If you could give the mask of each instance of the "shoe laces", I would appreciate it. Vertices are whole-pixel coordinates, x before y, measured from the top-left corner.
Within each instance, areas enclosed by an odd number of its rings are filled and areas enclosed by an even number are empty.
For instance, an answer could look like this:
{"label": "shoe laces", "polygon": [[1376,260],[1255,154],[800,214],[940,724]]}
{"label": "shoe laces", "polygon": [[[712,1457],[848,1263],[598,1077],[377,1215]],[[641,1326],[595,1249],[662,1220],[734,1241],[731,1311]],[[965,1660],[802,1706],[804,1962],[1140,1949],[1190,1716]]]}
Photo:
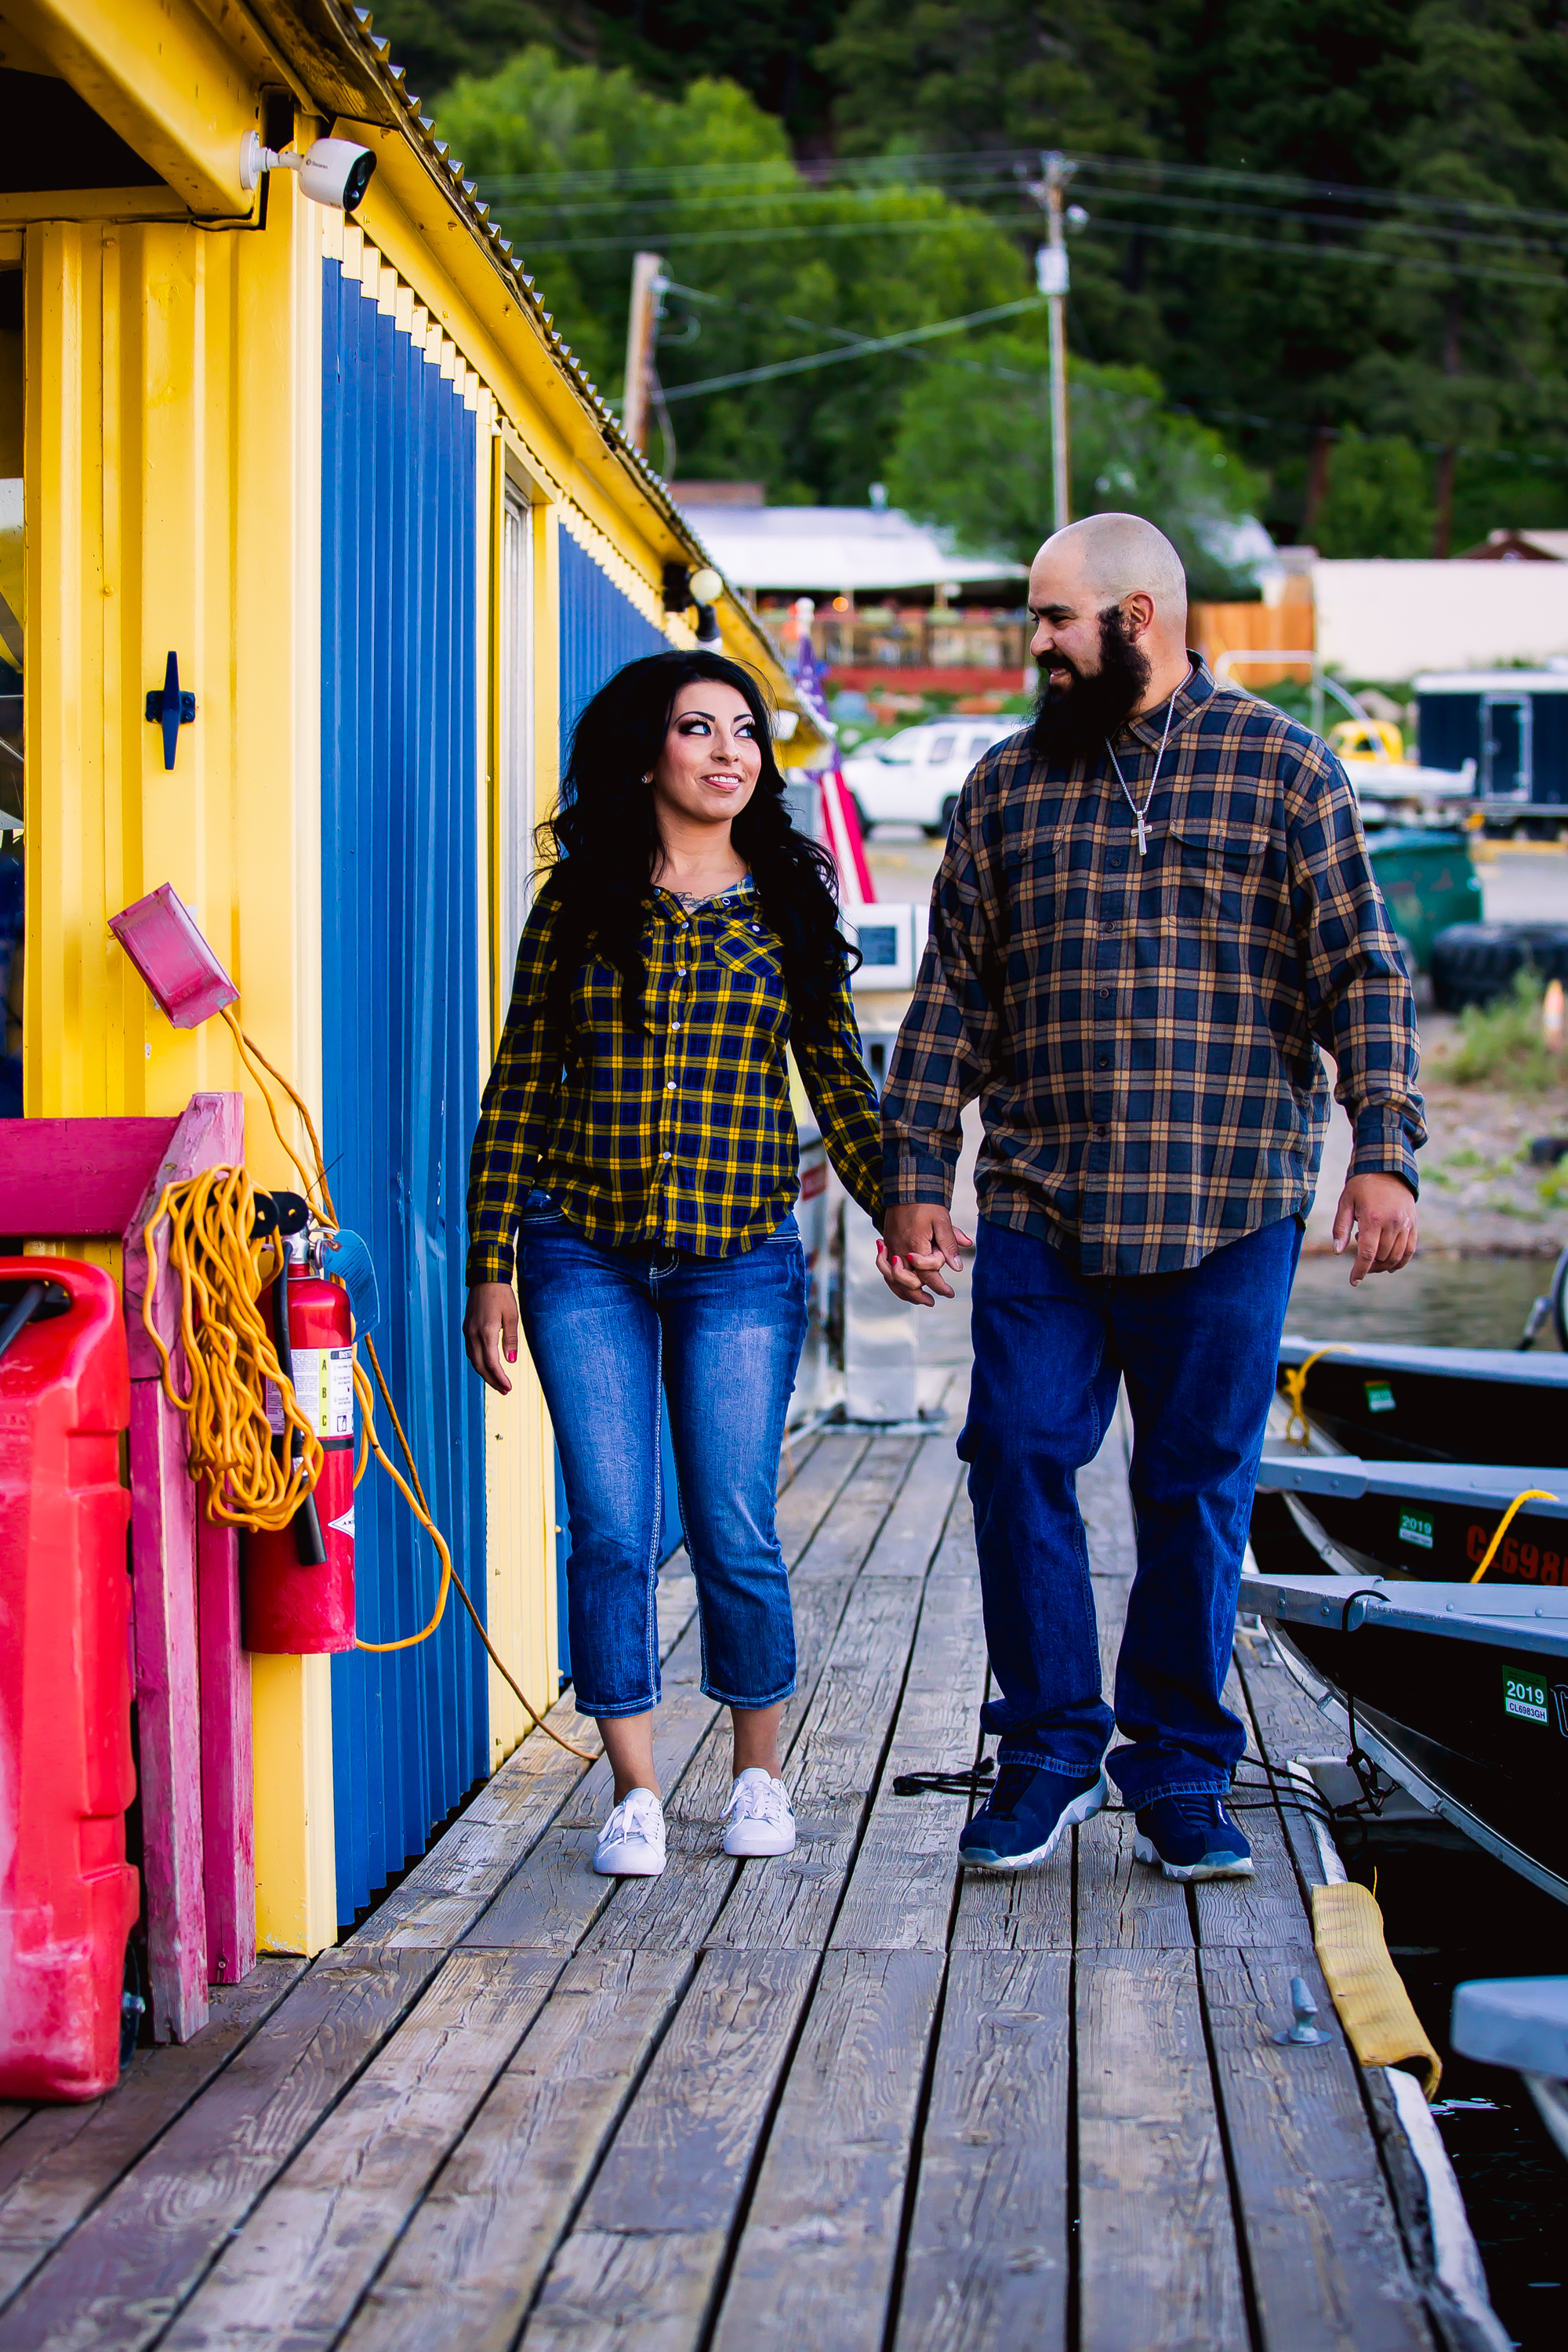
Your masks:
{"label": "shoe laces", "polygon": [[656,1832],[662,1820],[661,1801],[650,1790],[637,1787],[615,1807],[601,1833],[603,1843],[611,1843],[633,1838],[645,1838]]}
{"label": "shoe laces", "polygon": [[1174,1806],[1182,1821],[1190,1827],[1200,1830],[1218,1823],[1228,1828],[1234,1826],[1225,1810],[1222,1798],[1215,1792],[1188,1792],[1175,1795],[1165,1801]]}
{"label": "shoe laces", "polygon": [[1020,1760],[1009,1759],[1002,1764],[984,1809],[991,1816],[1001,1819],[1011,1819],[1034,1779],[1037,1768]]}
{"label": "shoe laces", "polygon": [[726,1814],[736,1821],[757,1819],[771,1822],[781,1821],[790,1810],[789,1800],[781,1781],[769,1775],[763,1775],[760,1769],[749,1771],[736,1780]]}

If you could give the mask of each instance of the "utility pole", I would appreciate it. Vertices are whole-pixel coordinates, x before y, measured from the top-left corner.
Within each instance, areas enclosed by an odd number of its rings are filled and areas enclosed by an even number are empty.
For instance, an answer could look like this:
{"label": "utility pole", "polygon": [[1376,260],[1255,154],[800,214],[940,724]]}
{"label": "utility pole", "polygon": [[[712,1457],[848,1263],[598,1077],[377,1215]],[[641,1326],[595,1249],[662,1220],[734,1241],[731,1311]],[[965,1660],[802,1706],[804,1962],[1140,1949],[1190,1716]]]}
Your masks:
{"label": "utility pole", "polygon": [[1037,282],[1047,302],[1052,440],[1053,530],[1061,530],[1071,520],[1069,446],[1065,319],[1065,301],[1068,288],[1068,258],[1064,232],[1063,193],[1077,168],[1058,150],[1042,153],[1043,179],[1030,187],[1047,215],[1047,242],[1037,251]]}
{"label": "utility pole", "polygon": [[627,437],[639,453],[646,454],[652,394],[654,352],[664,289],[665,268],[662,257],[649,251],[635,254],[628,315],[623,419]]}

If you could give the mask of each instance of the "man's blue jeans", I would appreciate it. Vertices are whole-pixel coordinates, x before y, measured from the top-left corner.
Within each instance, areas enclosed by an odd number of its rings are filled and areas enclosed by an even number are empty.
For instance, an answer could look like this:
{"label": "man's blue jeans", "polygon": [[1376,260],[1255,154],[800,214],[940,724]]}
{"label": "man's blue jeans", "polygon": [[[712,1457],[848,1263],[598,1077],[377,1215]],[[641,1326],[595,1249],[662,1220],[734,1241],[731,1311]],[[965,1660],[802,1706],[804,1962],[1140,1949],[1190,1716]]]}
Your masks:
{"label": "man's blue jeans", "polygon": [[788,1577],[775,1532],[776,1478],[785,1418],[807,1323],[804,1254],[793,1215],[767,1241],[739,1255],[714,1258],[647,1245],[601,1246],[571,1223],[546,1193],[533,1192],[519,1223],[517,1276],[522,1325],[550,1412],[562,1463],[572,1538],[567,1570],[570,1652],[578,1708],[599,1718],[643,1713],[658,1703],[660,1685],[655,1601],[660,1498],[660,1385],[668,1396],[683,1523],[699,1598],[704,1693],[726,1705],[759,1710],[788,1697],[795,1688],[795,1652]]}
{"label": "man's blue jeans", "polygon": [[[1279,1342],[1300,1246],[1301,1226],[1292,1216],[1221,1248],[1192,1268],[1159,1276],[1081,1277],[1064,1251],[1031,1235],[981,1219],[972,1289],[974,1361],[968,1419],[957,1450],[968,1464],[994,1691],[981,1719],[1000,1739],[999,1752],[1079,1780],[1096,1772],[1114,1727],[1123,1736],[1107,1768],[1132,1809],[1183,1791],[1225,1791],[1246,1745],[1242,1724],[1221,1702],[1256,1476],[1275,1381]],[[1114,1717],[1102,1701],[1095,1609],[1074,1475],[1099,1452],[1125,1377],[1134,1431],[1131,1480],[1138,1559],[1117,1669]]]}

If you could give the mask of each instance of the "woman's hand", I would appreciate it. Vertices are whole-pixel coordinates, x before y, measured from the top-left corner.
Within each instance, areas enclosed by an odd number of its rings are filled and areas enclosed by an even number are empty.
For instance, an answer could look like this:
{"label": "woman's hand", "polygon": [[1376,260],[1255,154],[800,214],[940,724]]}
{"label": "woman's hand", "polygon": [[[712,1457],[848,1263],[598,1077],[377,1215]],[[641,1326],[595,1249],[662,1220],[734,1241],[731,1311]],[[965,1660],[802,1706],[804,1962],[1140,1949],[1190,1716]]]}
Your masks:
{"label": "woman's hand", "polygon": [[519,1331],[519,1310],[515,1292],[510,1282],[489,1282],[470,1286],[463,1328],[466,1349],[471,1366],[489,1386],[502,1395],[510,1394],[512,1384],[504,1366],[517,1361]]}

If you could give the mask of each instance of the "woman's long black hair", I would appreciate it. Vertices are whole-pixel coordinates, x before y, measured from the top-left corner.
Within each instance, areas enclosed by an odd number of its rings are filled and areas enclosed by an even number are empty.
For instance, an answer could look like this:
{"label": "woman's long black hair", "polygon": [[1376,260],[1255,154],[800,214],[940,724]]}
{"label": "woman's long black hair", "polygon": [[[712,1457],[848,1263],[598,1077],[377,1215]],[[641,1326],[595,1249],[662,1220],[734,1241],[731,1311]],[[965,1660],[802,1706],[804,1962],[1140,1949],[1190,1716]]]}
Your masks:
{"label": "woman's long black hair", "polygon": [[836,867],[827,852],[795,829],[784,801],[784,783],[773,755],[770,709],[758,678],[731,659],[702,650],[671,651],[632,661],[614,675],[583,709],[574,728],[558,810],[540,825],[535,838],[548,887],[561,911],[547,1001],[575,1059],[571,1011],[572,990],[589,948],[621,975],[623,1009],[629,1025],[642,1025],[646,970],[642,938],[653,873],[662,851],[650,782],[645,782],[663,752],[677,693],[693,680],[721,682],[742,695],[753,717],[762,763],[755,791],[732,824],[731,840],[751,870],[768,924],[780,940],[793,1028],[807,1036],[821,1034],[847,961],[859,961],[839,932]]}

